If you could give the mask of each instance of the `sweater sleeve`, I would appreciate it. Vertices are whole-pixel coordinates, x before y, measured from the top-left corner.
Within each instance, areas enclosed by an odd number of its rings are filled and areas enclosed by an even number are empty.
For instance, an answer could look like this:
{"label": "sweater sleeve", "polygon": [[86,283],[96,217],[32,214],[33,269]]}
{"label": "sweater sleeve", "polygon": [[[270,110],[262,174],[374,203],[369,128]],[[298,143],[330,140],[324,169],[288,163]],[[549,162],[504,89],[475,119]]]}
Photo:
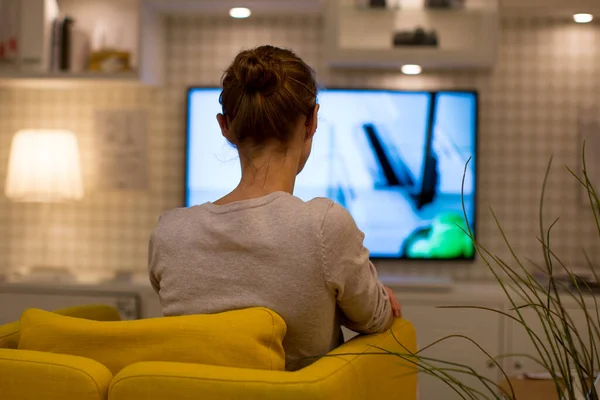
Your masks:
{"label": "sweater sleeve", "polygon": [[364,235],[358,228],[351,215],[341,206],[332,202],[325,215],[322,228],[322,245],[325,279],[329,288],[336,297],[338,306],[343,313],[342,322],[348,328],[361,333],[376,333],[388,330],[393,321],[393,317],[389,298],[383,285],[378,279],[376,270],[369,258],[369,252],[363,245]]}

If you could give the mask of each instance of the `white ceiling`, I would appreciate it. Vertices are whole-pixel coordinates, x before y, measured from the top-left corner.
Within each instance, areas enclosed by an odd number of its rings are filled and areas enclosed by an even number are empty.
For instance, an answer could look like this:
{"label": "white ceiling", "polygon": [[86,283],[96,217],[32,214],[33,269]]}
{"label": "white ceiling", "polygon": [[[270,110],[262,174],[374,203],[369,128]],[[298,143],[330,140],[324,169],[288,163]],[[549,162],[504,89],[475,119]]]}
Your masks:
{"label": "white ceiling", "polygon": [[599,0],[500,0],[504,8],[553,8],[562,7],[566,4],[570,4],[576,6],[598,6]]}
{"label": "white ceiling", "polygon": [[563,15],[567,16],[574,13],[581,12],[600,12],[600,0],[500,0],[502,10],[506,14],[514,15],[515,14],[525,14],[530,15],[534,14],[541,15]]}
{"label": "white ceiling", "polygon": [[[230,7],[243,6],[251,8],[256,15],[289,14],[314,14],[321,13],[325,2],[330,0],[144,0],[165,12],[180,14],[198,13],[207,14],[225,14]],[[600,0],[484,0],[488,1],[499,1],[503,14],[508,15],[561,15],[568,16],[577,12],[595,12],[600,14]]]}
{"label": "white ceiling", "polygon": [[243,6],[251,9],[254,14],[264,15],[283,14],[316,14],[322,12],[322,0],[146,0],[145,3],[152,4],[158,9],[171,13],[180,14],[199,13],[206,14],[221,14],[225,16],[230,8]]}

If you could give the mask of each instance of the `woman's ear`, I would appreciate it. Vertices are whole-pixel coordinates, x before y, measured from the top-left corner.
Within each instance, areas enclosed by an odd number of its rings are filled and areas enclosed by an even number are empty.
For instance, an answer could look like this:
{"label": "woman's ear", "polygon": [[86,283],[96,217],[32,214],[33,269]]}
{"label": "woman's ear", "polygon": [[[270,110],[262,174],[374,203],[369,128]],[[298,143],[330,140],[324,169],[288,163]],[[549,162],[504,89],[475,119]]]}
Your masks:
{"label": "woman's ear", "polygon": [[222,134],[228,141],[229,139],[229,125],[226,116],[220,113],[218,114],[217,115],[217,120],[219,124]]}
{"label": "woman's ear", "polygon": [[309,122],[306,127],[306,138],[305,138],[307,141],[312,139],[315,134],[318,127],[318,111],[320,106],[318,103],[314,108],[314,109],[311,116],[310,117]]}
{"label": "woman's ear", "polygon": [[225,131],[229,130],[228,129],[228,125],[226,117],[222,114],[220,113],[218,114],[217,115],[217,120],[219,124],[221,130],[224,136],[225,136]]}

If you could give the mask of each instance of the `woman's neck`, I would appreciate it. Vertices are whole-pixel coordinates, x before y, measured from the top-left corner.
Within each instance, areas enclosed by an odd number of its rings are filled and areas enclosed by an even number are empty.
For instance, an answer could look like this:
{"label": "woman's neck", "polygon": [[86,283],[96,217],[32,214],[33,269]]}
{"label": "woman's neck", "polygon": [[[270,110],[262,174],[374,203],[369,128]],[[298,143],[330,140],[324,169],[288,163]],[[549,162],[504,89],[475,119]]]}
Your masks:
{"label": "woman's neck", "polygon": [[279,191],[293,194],[294,187],[298,169],[299,167],[300,153],[289,149],[286,153],[276,152],[265,152],[261,155],[252,159],[240,155],[242,167],[242,177],[240,183],[232,192],[214,203],[220,205],[227,204],[232,202],[261,197]]}

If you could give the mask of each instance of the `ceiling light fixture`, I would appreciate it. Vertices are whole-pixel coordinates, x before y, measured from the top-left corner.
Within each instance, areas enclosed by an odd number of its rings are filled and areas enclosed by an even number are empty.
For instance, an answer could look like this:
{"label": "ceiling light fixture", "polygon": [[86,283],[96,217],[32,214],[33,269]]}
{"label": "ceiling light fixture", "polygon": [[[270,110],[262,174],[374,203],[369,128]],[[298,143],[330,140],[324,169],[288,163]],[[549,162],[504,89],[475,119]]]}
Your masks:
{"label": "ceiling light fixture", "polygon": [[573,18],[576,23],[583,24],[592,22],[594,18],[592,14],[586,13],[579,13],[573,15]]}
{"label": "ceiling light fixture", "polygon": [[422,70],[422,67],[418,65],[408,64],[407,65],[403,65],[401,69],[402,73],[406,75],[417,75],[421,74]]}
{"label": "ceiling light fixture", "polygon": [[241,7],[230,8],[229,14],[232,18],[243,19],[243,18],[247,18],[251,16],[251,11],[249,8]]}

